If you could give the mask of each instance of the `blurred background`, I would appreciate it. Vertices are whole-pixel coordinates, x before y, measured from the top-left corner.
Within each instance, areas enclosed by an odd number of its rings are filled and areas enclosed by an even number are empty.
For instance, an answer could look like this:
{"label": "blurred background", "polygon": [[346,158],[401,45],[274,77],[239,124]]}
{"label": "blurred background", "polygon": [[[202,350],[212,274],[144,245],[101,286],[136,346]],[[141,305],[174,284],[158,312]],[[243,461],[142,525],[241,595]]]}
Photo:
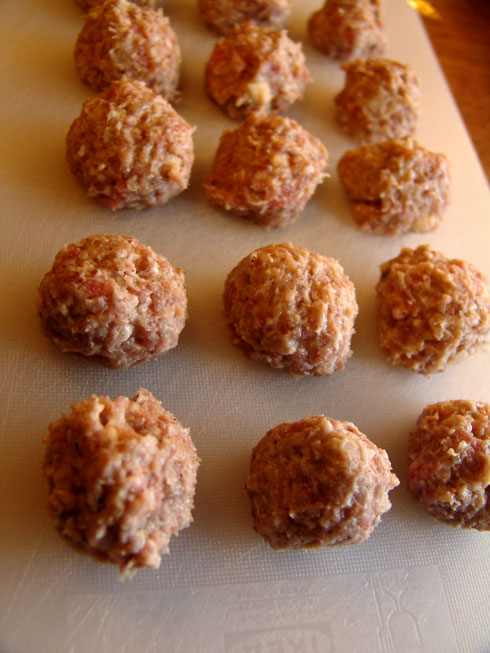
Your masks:
{"label": "blurred background", "polygon": [[488,180],[490,180],[490,0],[432,0],[428,2],[409,0],[409,4],[417,8],[423,17],[427,31],[480,159]]}

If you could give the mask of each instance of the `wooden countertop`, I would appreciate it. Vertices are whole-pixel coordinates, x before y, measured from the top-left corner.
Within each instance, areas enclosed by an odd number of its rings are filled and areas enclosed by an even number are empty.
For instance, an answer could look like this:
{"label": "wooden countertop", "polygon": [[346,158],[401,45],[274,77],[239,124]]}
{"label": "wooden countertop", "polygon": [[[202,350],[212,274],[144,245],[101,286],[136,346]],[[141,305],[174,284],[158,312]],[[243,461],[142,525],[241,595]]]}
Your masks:
{"label": "wooden countertop", "polygon": [[439,18],[424,17],[424,23],[440,63],[479,157],[488,180],[490,181],[490,0],[430,0],[430,5],[438,12]]}

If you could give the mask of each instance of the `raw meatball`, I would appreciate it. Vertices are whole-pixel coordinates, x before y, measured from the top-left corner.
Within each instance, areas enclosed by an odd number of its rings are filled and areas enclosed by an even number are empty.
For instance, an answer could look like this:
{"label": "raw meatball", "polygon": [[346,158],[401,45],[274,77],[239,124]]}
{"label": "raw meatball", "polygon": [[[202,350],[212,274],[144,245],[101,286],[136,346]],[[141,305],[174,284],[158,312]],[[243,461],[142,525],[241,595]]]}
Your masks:
{"label": "raw meatball", "polygon": [[397,257],[381,265],[381,277],[376,287],[377,297],[377,322],[381,349],[391,361],[416,372],[427,374],[444,371],[449,364],[463,358],[479,349],[487,342],[490,329],[490,289],[487,279],[472,264],[456,259],[449,260],[442,254],[431,250],[427,244],[414,250],[404,247]]}
{"label": "raw meatball", "polygon": [[188,430],[147,390],[142,388],[134,398],[120,397],[114,400],[93,395],[90,399],[71,405],[71,414],[62,416],[49,426],[43,470],[49,485],[48,510],[55,520],[57,529],[72,545],[102,561],[119,565],[122,578],[130,576],[140,568],[157,568],[173,534],[190,525],[199,460]]}
{"label": "raw meatball", "polygon": [[400,483],[392,471],[386,452],[375,445],[350,422],[331,419],[321,415],[294,422],[282,424],[269,431],[253,450],[246,487],[251,504],[253,527],[274,549],[297,549],[360,543],[370,535],[384,513],[392,507],[387,493]]}
{"label": "raw meatball", "polygon": [[249,21],[260,26],[281,29],[285,27],[290,17],[291,11],[291,0],[198,0],[199,8],[201,17],[208,27],[219,34],[228,34],[237,24],[242,24]]}
{"label": "raw meatball", "polygon": [[181,58],[181,53],[177,37],[161,10],[155,10],[138,6],[126,0],[111,0],[92,9],[88,14],[84,25],[77,39],[74,53],[76,66],[82,80],[99,92],[115,80],[125,77],[142,81],[148,86],[168,100],[173,102],[178,96],[177,88],[179,81]]}
{"label": "raw meatball", "polygon": [[310,78],[300,43],[295,43],[288,37],[286,32],[257,26],[249,23],[236,26],[227,36],[220,39],[215,46],[205,68],[205,89],[210,98],[233,119],[243,119],[253,111],[260,109],[271,111],[285,112],[290,105],[303,97],[305,87]]}
{"label": "raw meatball", "polygon": [[247,256],[231,271],[226,280],[224,292],[224,308],[232,333],[232,344],[242,349],[247,356],[296,375],[327,376],[342,368],[351,354],[350,343],[358,310],[354,286],[336,260],[311,252],[307,249],[287,243],[259,248]]}
{"label": "raw meatball", "polygon": [[303,209],[317,186],[324,179],[328,153],[319,140],[294,121],[276,114],[267,114],[263,112],[253,112],[237,128],[223,132],[210,174],[202,184],[209,201],[235,214],[252,220],[266,227],[282,226],[294,220]]}
{"label": "raw meatball", "polygon": [[327,0],[323,8],[313,13],[308,23],[308,33],[315,47],[328,56],[338,60],[346,60],[356,58],[363,58],[376,57],[384,54],[387,49],[387,43],[383,29],[383,25],[379,17],[379,8],[370,0]]}
{"label": "raw meatball", "polygon": [[63,351],[76,353],[98,361],[110,368],[127,368],[159,356],[176,346],[187,317],[187,302],[183,271],[172,266],[168,260],[130,236],[95,235],[87,237],[78,243],[66,245],[56,255],[52,268],[43,278],[39,288],[39,312],[44,333]]}
{"label": "raw meatball", "polygon": [[490,530],[490,405],[482,402],[463,400],[441,402],[427,406],[419,418],[410,434],[409,447],[410,464],[408,473],[409,489],[416,499],[436,518],[455,527],[473,528],[479,530]]}
{"label": "raw meatball", "polygon": [[[76,0],[77,4],[84,10],[86,11],[92,8],[100,5],[106,2],[108,0]],[[135,4],[140,6],[154,8],[164,3],[159,0],[130,0]]]}
{"label": "raw meatball", "polygon": [[420,92],[418,78],[410,66],[383,58],[365,60],[357,59],[342,66],[346,73],[345,88],[335,97],[336,111],[336,118],[341,128],[358,142],[374,142],[385,139],[410,137],[415,131],[420,111]]}
{"label": "raw meatball", "polygon": [[426,232],[434,230],[442,220],[443,212],[449,201],[450,179],[449,164],[446,156],[429,151],[412,139],[394,139],[372,144],[364,145],[346,152],[338,162],[338,173],[347,195],[352,203],[353,216],[363,230],[372,233],[391,236],[412,232]]}
{"label": "raw meatball", "polygon": [[194,153],[192,136],[194,130],[172,107],[166,100],[146,87],[143,82],[125,79],[113,83],[101,94],[84,102],[80,116],[71,125],[66,138],[68,163],[72,172],[85,190],[88,197],[114,210],[126,208],[144,209],[163,204],[187,188],[194,159]]}

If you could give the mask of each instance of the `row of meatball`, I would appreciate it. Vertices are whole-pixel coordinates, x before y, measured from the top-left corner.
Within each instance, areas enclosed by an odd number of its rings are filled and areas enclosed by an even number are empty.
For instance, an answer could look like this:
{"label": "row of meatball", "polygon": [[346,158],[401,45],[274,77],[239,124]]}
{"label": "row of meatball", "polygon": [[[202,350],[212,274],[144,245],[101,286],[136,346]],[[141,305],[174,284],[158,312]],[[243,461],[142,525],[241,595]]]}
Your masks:
{"label": "row of meatball", "polygon": [[[382,0],[328,0],[322,9],[315,12],[309,20],[314,23],[321,20],[324,26],[321,31],[331,33],[330,40],[342,44],[345,50],[348,46],[367,39],[366,33],[373,32],[372,41],[377,53],[381,53],[385,50],[382,16]],[[225,34],[232,30],[235,25],[250,21],[256,24],[279,29],[286,28],[290,18],[292,4],[290,0],[198,0],[198,7],[201,16],[208,27],[219,34]],[[164,0],[130,0],[136,5],[154,9],[164,4]],[[106,0],[75,0],[85,10],[102,5]],[[334,58],[346,58],[354,55],[350,50],[348,54],[338,55],[332,44],[330,49]],[[324,34],[324,40],[326,44],[329,40]],[[314,33],[314,29],[310,27],[309,32]]]}
{"label": "row of meatball", "polygon": [[[64,246],[57,254],[52,267],[44,276],[40,284],[38,309],[44,331],[60,349],[99,361],[111,368],[127,368],[159,356],[176,346],[187,317],[187,300],[183,270],[176,268],[164,257],[130,236],[96,235]],[[259,247],[240,261],[227,276],[224,288],[223,303],[233,342],[250,358],[296,375],[325,376],[343,368],[351,353],[351,340],[358,311],[354,286],[337,260],[288,243]],[[444,371],[448,365],[486,345],[490,328],[490,286],[485,276],[470,263],[447,257],[423,244],[414,250],[403,247],[398,257],[381,264],[381,275],[376,287],[377,323],[381,348],[391,361],[413,371],[426,374]]]}
{"label": "row of meatball", "polygon": [[[147,390],[142,387],[134,398],[97,396],[71,405],[71,413],[50,424],[42,467],[49,486],[48,509],[61,535],[77,549],[101,561],[119,565],[121,578],[131,577],[139,568],[159,568],[162,555],[169,552],[169,539],[191,524],[199,459],[188,430]],[[383,514],[391,508],[389,492],[399,484],[386,452],[375,445],[352,423],[319,415],[271,428],[252,450],[245,487],[250,501],[253,528],[275,549],[295,549],[357,544],[369,537]],[[427,406],[410,432],[408,486],[414,497],[437,519],[456,527],[490,530],[490,404],[458,399]]]}
{"label": "row of meatball", "polygon": [[[91,198],[113,209],[132,208],[141,209],[163,204],[188,187],[194,158],[193,129],[163,98],[138,81],[124,80],[115,82],[99,95],[85,101],[80,115],[72,124],[67,135],[67,157],[71,170]],[[236,127],[223,132],[203,187],[209,201],[225,210],[269,228],[283,226],[296,219],[325,176],[328,154],[322,143],[294,120],[277,114],[255,111]],[[438,225],[449,200],[450,184],[449,166],[445,155],[430,152],[411,138],[394,138],[348,150],[338,162],[339,177],[352,204],[353,217],[364,230],[386,235],[394,235],[411,231],[430,231]]]}

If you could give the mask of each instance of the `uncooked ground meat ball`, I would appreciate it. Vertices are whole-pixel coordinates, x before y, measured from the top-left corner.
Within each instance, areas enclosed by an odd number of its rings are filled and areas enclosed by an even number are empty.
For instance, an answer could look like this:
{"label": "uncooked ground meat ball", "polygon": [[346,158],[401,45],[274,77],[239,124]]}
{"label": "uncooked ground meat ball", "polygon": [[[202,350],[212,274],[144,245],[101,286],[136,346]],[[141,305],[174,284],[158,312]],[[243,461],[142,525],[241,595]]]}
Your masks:
{"label": "uncooked ground meat ball", "polygon": [[335,114],[340,127],[358,142],[371,142],[391,138],[403,138],[414,134],[420,110],[420,92],[418,78],[410,66],[383,58],[365,60],[357,59],[342,66],[346,73],[345,87],[335,98],[336,109]]}
{"label": "uncooked ground meat ball", "polygon": [[354,286],[337,261],[312,252],[304,248],[286,243],[259,248],[243,259],[227,276],[224,292],[224,308],[232,333],[232,342],[253,360],[258,360],[296,375],[327,376],[342,368],[351,354],[350,343],[358,310]]}
{"label": "uncooked ground meat ball", "polygon": [[122,578],[130,576],[140,568],[158,568],[162,554],[167,553],[170,537],[190,525],[199,460],[188,430],[147,390],[142,388],[134,398],[120,397],[114,400],[104,396],[91,398],[71,405],[71,414],[62,416],[50,426],[42,469],[49,485],[48,510],[55,520],[58,531],[74,546],[101,561],[114,563],[119,566]]}
{"label": "uncooked ground meat ball", "polygon": [[221,138],[210,173],[203,183],[204,190],[209,201],[235,214],[252,220],[268,228],[282,226],[294,220],[303,209],[319,183],[324,179],[328,153],[319,140],[294,121],[276,114],[267,114],[263,112],[254,112],[234,129],[225,131]]}
{"label": "uncooked ground meat ball", "polygon": [[410,464],[408,473],[409,489],[416,499],[435,517],[441,521],[456,527],[473,528],[479,530],[490,530],[490,404],[466,400],[443,401],[427,406],[418,419],[410,434],[409,447]]}
{"label": "uncooked ground meat ball", "polygon": [[490,287],[486,278],[471,264],[461,260],[447,258],[442,254],[431,250],[427,244],[414,250],[404,247],[397,257],[381,265],[381,277],[376,287],[377,297],[377,322],[381,347],[386,356],[393,362],[416,372],[427,374],[444,371],[449,364],[463,358],[479,349],[487,342],[490,329]]}
{"label": "uncooked ground meat ball", "polygon": [[[98,6],[106,2],[108,0],[76,0],[77,4],[83,9],[87,11],[94,7]],[[160,0],[130,0],[135,4],[140,6],[154,8],[164,3]]]}
{"label": "uncooked ground meat ball", "polygon": [[176,268],[165,258],[130,236],[95,235],[65,246],[56,255],[52,268],[43,278],[40,285],[38,308],[44,333],[63,351],[76,353],[98,361],[111,368],[125,368],[142,363],[161,355],[176,346],[187,317],[187,302],[183,271]]}
{"label": "uncooked ground meat ball", "polygon": [[379,10],[370,0],[327,0],[323,8],[313,13],[308,23],[308,33],[315,47],[328,56],[340,60],[375,57],[382,55],[386,52],[387,44],[383,29],[383,24],[378,16]]}
{"label": "uncooked ground meat ball", "polygon": [[393,236],[411,232],[426,232],[434,230],[442,219],[444,210],[449,201],[450,181],[449,163],[445,155],[431,152],[412,139],[393,139],[373,144],[364,145],[346,152],[339,161],[338,168],[339,177],[352,204],[353,217],[364,231],[383,235]]}
{"label": "uncooked ground meat ball", "polygon": [[286,32],[257,26],[249,23],[236,26],[227,36],[220,39],[215,46],[205,68],[205,89],[210,98],[233,119],[242,119],[255,110],[262,109],[269,111],[284,112],[295,101],[302,98],[306,84],[311,78],[306,66],[301,44],[293,42],[288,36]]}
{"label": "uncooked ground meat ball", "polygon": [[387,493],[400,483],[392,472],[387,453],[375,445],[350,422],[331,419],[321,415],[294,422],[282,424],[269,431],[253,450],[246,487],[251,504],[253,527],[274,549],[297,549],[360,543],[370,535],[384,513],[392,507]]}
{"label": "uncooked ground meat ball", "polygon": [[77,69],[82,80],[100,92],[113,81],[125,77],[142,81],[149,87],[171,102],[177,99],[181,60],[181,53],[177,37],[161,10],[156,10],[140,7],[126,0],[111,0],[92,9],[88,14],[84,25],[77,38],[74,54]]}
{"label": "uncooked ground meat ball", "polygon": [[172,107],[166,100],[146,87],[143,82],[124,79],[113,83],[101,94],[84,102],[80,116],[73,121],[66,138],[68,163],[72,172],[85,190],[88,197],[114,210],[126,208],[135,209],[144,209],[163,204],[187,188],[194,159],[194,153],[192,136],[194,130]]}
{"label": "uncooked ground meat ball", "polygon": [[256,25],[278,29],[285,28],[291,13],[291,0],[199,0],[199,9],[201,17],[208,27],[219,34],[227,34],[237,25],[250,21]]}

